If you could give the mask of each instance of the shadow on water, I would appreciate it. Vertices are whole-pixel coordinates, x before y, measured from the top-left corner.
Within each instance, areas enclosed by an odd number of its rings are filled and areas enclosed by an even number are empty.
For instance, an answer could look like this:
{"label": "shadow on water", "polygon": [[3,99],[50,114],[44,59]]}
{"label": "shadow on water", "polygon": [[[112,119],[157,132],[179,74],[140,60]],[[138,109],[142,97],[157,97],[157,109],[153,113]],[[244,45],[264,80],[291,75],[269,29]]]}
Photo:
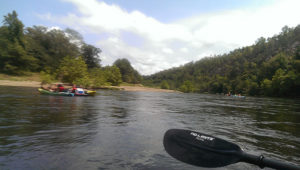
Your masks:
{"label": "shadow on water", "polygon": [[[145,92],[107,91],[98,91],[96,97],[67,97],[39,95],[35,88],[0,87],[0,169],[202,169],[178,161],[170,157],[165,151],[162,144],[164,132],[171,128],[181,128],[195,130],[220,137],[238,144],[248,152],[256,154],[263,154],[270,157],[295,163],[300,162],[300,117],[299,112],[300,100],[249,97],[242,99],[215,95]],[[239,163],[219,169],[258,169],[260,168],[247,164]]]}

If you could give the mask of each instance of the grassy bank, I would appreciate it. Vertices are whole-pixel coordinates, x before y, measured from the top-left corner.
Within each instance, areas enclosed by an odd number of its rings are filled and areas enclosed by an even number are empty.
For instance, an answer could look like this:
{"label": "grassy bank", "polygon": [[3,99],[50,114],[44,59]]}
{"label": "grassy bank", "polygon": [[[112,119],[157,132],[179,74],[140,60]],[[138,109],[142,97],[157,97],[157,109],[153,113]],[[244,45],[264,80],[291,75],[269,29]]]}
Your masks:
{"label": "grassy bank", "polygon": [[19,76],[15,76],[11,75],[3,74],[0,73],[0,80],[18,81],[34,81],[39,82],[41,81],[40,74],[38,73],[26,73],[25,75]]}
{"label": "grassy bank", "polygon": [[[0,85],[3,86],[9,86],[28,87],[40,87],[41,82],[41,78],[39,73],[28,73],[28,74],[21,76],[15,76],[3,74],[0,74]],[[105,86],[95,89],[112,90],[116,90],[133,91],[137,91],[156,92],[177,92],[173,90],[170,90],[155,88],[146,87],[140,84],[133,84],[125,83],[121,83],[121,85],[119,86]]]}

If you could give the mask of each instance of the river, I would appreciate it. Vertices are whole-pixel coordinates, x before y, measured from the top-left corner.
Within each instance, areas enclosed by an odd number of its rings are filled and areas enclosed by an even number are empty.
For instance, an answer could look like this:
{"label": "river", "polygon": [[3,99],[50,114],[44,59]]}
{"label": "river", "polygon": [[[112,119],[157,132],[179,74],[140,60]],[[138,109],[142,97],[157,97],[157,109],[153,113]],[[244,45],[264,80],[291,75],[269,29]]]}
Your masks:
{"label": "river", "polygon": [[[125,169],[192,169],[199,170],[200,168],[177,161],[166,153],[163,146],[163,137],[165,132],[171,128],[189,129],[212,135],[235,143],[242,147],[246,152],[292,163],[300,163],[300,99],[265,98],[259,97],[234,98],[218,95],[171,93],[145,92],[110,91],[97,91],[97,95],[93,97],[72,97],[40,95],[35,88],[0,86],[0,169]],[[261,169],[258,167],[244,163],[238,163],[218,169]]]}

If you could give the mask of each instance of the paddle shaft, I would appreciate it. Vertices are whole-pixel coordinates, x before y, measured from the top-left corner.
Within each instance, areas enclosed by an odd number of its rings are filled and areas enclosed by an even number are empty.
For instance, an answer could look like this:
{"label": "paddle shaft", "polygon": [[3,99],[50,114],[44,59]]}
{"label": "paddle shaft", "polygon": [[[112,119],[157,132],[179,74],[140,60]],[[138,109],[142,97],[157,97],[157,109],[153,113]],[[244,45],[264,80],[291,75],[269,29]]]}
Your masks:
{"label": "paddle shaft", "polygon": [[267,167],[268,167],[281,170],[300,170],[300,167],[295,165],[283,163],[278,161],[273,160],[265,158],[266,157],[253,155],[243,152],[242,152],[240,156],[241,156],[241,161],[257,165],[262,168]]}

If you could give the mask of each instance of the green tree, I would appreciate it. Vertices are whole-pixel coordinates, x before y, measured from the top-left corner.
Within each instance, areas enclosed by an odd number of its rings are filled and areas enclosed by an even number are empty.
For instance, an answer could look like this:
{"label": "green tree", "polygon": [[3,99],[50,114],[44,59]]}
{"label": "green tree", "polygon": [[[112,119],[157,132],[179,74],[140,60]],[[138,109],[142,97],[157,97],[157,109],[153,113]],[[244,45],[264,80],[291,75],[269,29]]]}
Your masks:
{"label": "green tree", "polygon": [[61,60],[66,56],[71,56],[78,57],[80,54],[80,48],[75,44],[71,42],[71,40],[64,31],[56,29],[49,30],[49,28],[41,26],[34,26],[34,27],[26,29],[26,37],[28,44],[28,50],[27,48],[28,53],[39,61],[39,66],[38,71],[46,69],[52,71],[50,72],[55,72],[59,66]]}
{"label": "green tree", "polygon": [[160,86],[160,88],[165,89],[169,89],[170,87],[167,81],[165,80],[163,80]]}
{"label": "green tree", "polygon": [[271,96],[273,94],[272,81],[268,79],[264,79],[262,83],[261,82],[262,93],[267,96]]}
{"label": "green tree", "polygon": [[133,68],[128,60],[124,58],[125,59],[119,59],[114,62],[114,65],[118,67],[120,70],[122,76],[122,80],[123,82],[132,83],[136,84],[141,82],[142,78],[140,74]]}
{"label": "green tree", "polygon": [[300,86],[299,81],[299,73],[298,75],[293,71],[289,71],[287,72],[281,69],[278,69],[274,75],[272,79],[272,86],[275,92],[276,92],[275,95],[280,96],[288,96],[289,94],[292,96],[299,94],[299,90],[298,90]]}
{"label": "green tree", "polygon": [[74,84],[75,84],[86,88],[91,87],[93,82],[88,75],[86,75],[82,77],[78,77],[71,83]]}
{"label": "green tree", "polygon": [[79,47],[85,44],[83,38],[83,37],[80,33],[75,30],[70,28],[66,28],[64,31],[67,37],[69,38],[70,42],[71,42],[77,46],[78,47]]}
{"label": "green tree", "polygon": [[10,74],[23,74],[24,71],[28,71],[33,70],[36,68],[36,60],[31,56],[27,54],[26,49],[26,42],[24,36],[24,26],[22,22],[18,19],[17,14],[14,10],[12,13],[8,13],[8,15],[4,16],[3,25],[0,29],[0,61],[1,59],[0,67],[0,71],[3,72]]}
{"label": "green tree", "polygon": [[40,74],[41,80],[41,84],[51,84],[53,81],[54,83],[55,77],[53,74],[49,73],[49,71],[41,71]]}
{"label": "green tree", "polygon": [[89,69],[94,68],[100,68],[100,61],[101,61],[99,57],[99,56],[101,52],[100,48],[97,48],[91,45],[85,44],[83,44],[81,48],[82,54],[82,56]]}
{"label": "green tree", "polygon": [[90,74],[90,76],[92,79],[93,88],[94,87],[101,87],[106,85],[110,85],[107,80],[110,75],[106,75],[106,73],[103,69],[99,68],[94,68],[89,70]]}
{"label": "green tree", "polygon": [[191,81],[186,81],[181,85],[179,90],[182,92],[187,93],[194,92],[194,87]]}
{"label": "green tree", "polygon": [[118,67],[114,65],[110,67],[106,67],[104,68],[106,77],[107,77],[107,81],[110,83],[112,84],[110,85],[116,86],[120,85],[122,83],[122,79],[120,71]]}
{"label": "green tree", "polygon": [[71,43],[69,39],[66,35],[62,30],[53,29],[53,30],[48,31],[46,35],[47,39],[47,43],[49,46],[49,48],[47,50],[48,53],[51,58],[50,62],[51,68],[55,69],[60,65],[58,65],[63,58],[63,57],[68,56],[72,56],[77,57],[80,55],[79,50],[79,49],[75,44]]}
{"label": "green tree", "polygon": [[281,86],[282,88],[283,80],[285,72],[283,69],[279,68],[275,73],[272,79],[272,86],[274,90],[275,93],[276,91],[276,94],[274,95],[280,96],[282,93]]}
{"label": "green tree", "polygon": [[17,15],[16,11],[11,12],[13,13],[8,13],[6,17],[5,15],[4,18],[3,23],[6,28],[7,26],[8,32],[8,37],[7,37],[10,41],[15,42],[13,41],[17,41],[19,42],[21,46],[25,47],[24,37],[24,33],[23,32],[24,26],[22,22],[18,19],[18,15]]}
{"label": "green tree", "polygon": [[57,73],[58,78],[67,83],[73,83],[79,85],[89,86],[91,84],[90,81],[88,73],[87,66],[82,57],[76,57],[78,58],[68,56],[64,58],[63,58],[59,67]]}
{"label": "green tree", "polygon": [[298,60],[300,60],[300,44],[296,49],[295,59]]}
{"label": "green tree", "polygon": [[[35,26],[27,28],[26,27],[25,34],[26,32],[25,37],[27,42],[27,46],[26,48],[28,55],[32,56],[33,57],[37,60],[37,65],[36,71],[45,71],[49,72],[51,65],[52,67],[53,59],[51,55],[50,57],[49,51],[47,51],[51,49],[50,42],[49,37],[48,39],[47,32],[48,28],[43,26]],[[60,62],[55,63],[58,65],[59,63]]]}
{"label": "green tree", "polygon": [[267,39],[261,37],[251,46],[240,48],[223,55],[206,57],[198,61],[188,63],[182,66],[165,70],[149,76],[144,77],[144,81],[148,85],[159,86],[163,81],[167,81],[172,88],[179,89],[182,91],[188,91],[187,85],[182,82],[188,81],[193,82],[194,90],[196,92],[226,93],[230,91],[233,93],[241,93],[249,95],[259,95],[261,94],[271,96],[300,96],[299,92],[300,72],[300,63],[299,59],[300,49],[299,45],[300,39],[300,24],[297,27],[293,28],[284,27],[280,34]]}
{"label": "green tree", "polygon": [[249,80],[247,82],[246,94],[254,96],[252,95],[255,95],[259,93],[259,86],[256,82]]}

